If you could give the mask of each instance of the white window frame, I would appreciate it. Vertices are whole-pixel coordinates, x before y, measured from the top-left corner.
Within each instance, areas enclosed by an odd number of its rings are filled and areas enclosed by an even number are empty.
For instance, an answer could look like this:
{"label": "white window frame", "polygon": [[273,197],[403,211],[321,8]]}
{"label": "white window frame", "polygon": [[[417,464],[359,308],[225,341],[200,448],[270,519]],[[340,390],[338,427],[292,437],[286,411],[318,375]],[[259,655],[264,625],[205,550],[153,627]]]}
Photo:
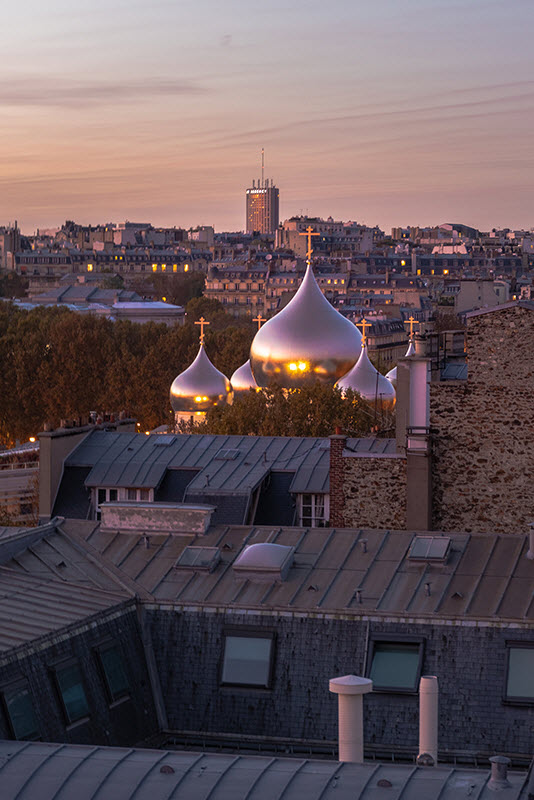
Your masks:
{"label": "white window frame", "polygon": [[[304,494],[299,494],[297,503],[299,522],[299,526],[316,528],[321,527],[326,527],[329,520],[329,494],[320,494],[306,493]],[[305,513],[305,506],[310,508],[311,514]],[[305,499],[309,498],[309,502]]]}

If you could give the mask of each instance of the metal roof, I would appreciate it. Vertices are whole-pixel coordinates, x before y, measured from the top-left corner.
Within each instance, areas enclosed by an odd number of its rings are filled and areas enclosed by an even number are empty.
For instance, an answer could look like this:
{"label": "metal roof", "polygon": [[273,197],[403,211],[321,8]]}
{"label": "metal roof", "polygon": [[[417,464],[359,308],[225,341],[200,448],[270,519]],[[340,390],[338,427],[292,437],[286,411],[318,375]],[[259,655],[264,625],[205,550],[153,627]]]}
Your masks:
{"label": "metal roof", "polygon": [[[530,625],[534,618],[534,561],[527,559],[528,541],[524,535],[449,533],[450,547],[445,561],[415,560],[408,558],[414,537],[424,532],[245,526],[216,526],[203,535],[179,536],[165,535],[151,536],[148,549],[140,535],[104,533],[94,523],[64,521],[58,536],[64,547],[87,543],[94,557],[117,567],[117,575],[130,582],[133,590],[157,602],[191,606],[276,610],[344,615],[348,617],[375,615],[425,618],[432,620],[484,620],[498,624],[504,619]],[[295,557],[286,580],[259,585],[237,577],[231,566],[245,545],[268,542],[295,547]],[[220,548],[221,560],[212,572],[188,575],[173,568],[184,547],[190,545]]]}
{"label": "metal roof", "polygon": [[[177,435],[167,447],[159,447],[161,436],[116,432],[94,431],[67,457],[65,466],[92,466],[91,471],[85,483],[90,487],[157,488],[168,469],[192,470],[191,481],[187,490],[188,495],[202,493],[207,486],[221,494],[248,494],[256,488],[271,470],[295,473],[295,482],[290,491],[320,493],[328,491],[329,456],[329,438],[190,435]],[[395,439],[348,439],[347,449],[357,454],[393,455],[395,448]],[[236,457],[231,459],[220,458],[219,453],[226,450],[236,451]]]}
{"label": "metal roof", "polygon": [[[494,800],[496,792],[488,787],[489,771],[461,768],[430,768],[374,763],[355,764],[332,761],[171,751],[33,742],[2,741],[0,745],[0,779],[3,800],[111,800],[170,800],[273,800],[331,800],[377,800],[401,797],[405,800],[456,800],[472,798]],[[518,799],[528,779],[525,773],[508,772],[509,787],[503,793],[511,800]]]}
{"label": "metal roof", "polygon": [[[52,579],[50,572],[36,570],[37,574],[25,575],[19,570],[0,567],[0,617],[2,621],[0,628],[0,651],[6,651],[86,618],[130,599],[128,594],[118,588],[113,592],[105,591],[94,586],[89,587],[72,584],[66,581]],[[56,561],[60,571],[62,559]]]}

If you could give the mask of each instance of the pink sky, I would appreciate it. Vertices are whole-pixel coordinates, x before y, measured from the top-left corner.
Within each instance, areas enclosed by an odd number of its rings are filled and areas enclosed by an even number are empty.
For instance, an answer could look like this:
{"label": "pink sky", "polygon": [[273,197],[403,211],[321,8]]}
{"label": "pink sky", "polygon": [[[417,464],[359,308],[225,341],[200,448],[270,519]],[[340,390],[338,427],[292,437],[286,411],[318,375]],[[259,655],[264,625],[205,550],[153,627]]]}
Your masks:
{"label": "pink sky", "polygon": [[266,151],[266,173],[280,188],[282,219],[301,212],[381,225],[435,224],[458,220],[481,228],[533,226],[534,57],[531,45],[534,5],[530,0],[404,0],[382,0],[282,3],[259,4],[237,0],[197,0],[194,4],[157,0],[149,6],[139,0],[83,0],[74,8],[65,0],[20,0],[4,13],[1,39],[4,67],[0,85],[3,124],[0,130],[0,224],[17,219],[25,232],[62,223],[67,217],[86,223],[131,220],[181,226],[212,224],[218,230],[238,230],[244,227],[244,189],[259,175],[261,146]]}

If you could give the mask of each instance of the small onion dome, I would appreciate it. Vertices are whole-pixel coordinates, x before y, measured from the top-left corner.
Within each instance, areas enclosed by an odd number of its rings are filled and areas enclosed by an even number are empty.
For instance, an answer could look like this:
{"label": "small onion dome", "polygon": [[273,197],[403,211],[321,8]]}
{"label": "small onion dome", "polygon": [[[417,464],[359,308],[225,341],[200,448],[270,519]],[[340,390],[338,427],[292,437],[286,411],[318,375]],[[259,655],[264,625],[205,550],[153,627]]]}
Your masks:
{"label": "small onion dome", "polygon": [[206,411],[211,407],[232,402],[233,396],[230,381],[221,372],[216,369],[206,354],[203,344],[201,344],[197,355],[192,364],[175,378],[171,386],[170,393],[171,406],[175,412]]}
{"label": "small onion dome", "polygon": [[387,378],[377,371],[370,361],[367,352],[367,346],[362,346],[361,353],[357,363],[351,370],[336,383],[336,386],[343,391],[350,389],[360,394],[362,398],[370,402],[374,402],[376,398],[384,406],[393,406],[395,403],[396,395],[395,390],[391,383]]}
{"label": "small onion dome", "polygon": [[361,334],[355,325],[340,314],[328,301],[317,284],[312,269],[308,266],[305,276],[296,294],[285,308],[261,327],[253,340],[250,353],[251,369],[258,386],[264,387],[273,381],[286,388],[298,388],[318,381],[332,385],[355,365],[361,344]]}
{"label": "small onion dome", "polygon": [[249,358],[249,360],[235,371],[231,377],[230,382],[231,382],[232,390],[236,393],[246,392],[251,389],[258,390],[258,386],[253,376]]}
{"label": "small onion dome", "polygon": [[[397,388],[397,365],[387,373],[385,377],[391,382],[395,389]],[[415,348],[412,340],[410,339],[409,345],[404,357],[408,357],[415,354]]]}

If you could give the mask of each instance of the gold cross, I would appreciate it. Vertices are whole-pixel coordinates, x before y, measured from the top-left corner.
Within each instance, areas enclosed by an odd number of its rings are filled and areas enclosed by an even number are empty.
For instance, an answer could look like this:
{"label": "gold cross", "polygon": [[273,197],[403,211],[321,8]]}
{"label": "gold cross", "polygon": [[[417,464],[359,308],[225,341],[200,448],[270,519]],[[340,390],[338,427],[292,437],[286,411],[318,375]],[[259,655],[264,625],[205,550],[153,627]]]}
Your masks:
{"label": "gold cross", "polygon": [[200,343],[203,344],[204,342],[205,335],[204,330],[204,326],[208,325],[211,323],[207,321],[206,321],[203,316],[201,316],[199,321],[195,321],[194,325],[199,325],[201,330],[200,335]]}
{"label": "gold cross", "polygon": [[362,347],[365,346],[367,341],[366,328],[370,328],[372,327],[372,323],[368,323],[365,319],[366,318],[362,318],[361,322],[356,324],[357,327],[361,327],[362,329]]}
{"label": "gold cross", "polygon": [[420,322],[416,320],[411,315],[409,319],[404,321],[404,325],[409,324],[410,326],[410,338],[412,338],[414,333],[414,325],[420,325]]}
{"label": "gold cross", "polygon": [[309,262],[310,259],[313,252],[311,245],[311,237],[315,235],[317,236],[322,235],[318,232],[313,232],[312,226],[308,226],[306,231],[298,234],[302,236],[307,236],[308,240],[308,249],[306,255]]}
{"label": "gold cross", "polygon": [[261,317],[261,313],[259,313],[257,317],[252,320],[258,323],[258,330],[261,328],[262,322],[267,321],[266,319]]}

